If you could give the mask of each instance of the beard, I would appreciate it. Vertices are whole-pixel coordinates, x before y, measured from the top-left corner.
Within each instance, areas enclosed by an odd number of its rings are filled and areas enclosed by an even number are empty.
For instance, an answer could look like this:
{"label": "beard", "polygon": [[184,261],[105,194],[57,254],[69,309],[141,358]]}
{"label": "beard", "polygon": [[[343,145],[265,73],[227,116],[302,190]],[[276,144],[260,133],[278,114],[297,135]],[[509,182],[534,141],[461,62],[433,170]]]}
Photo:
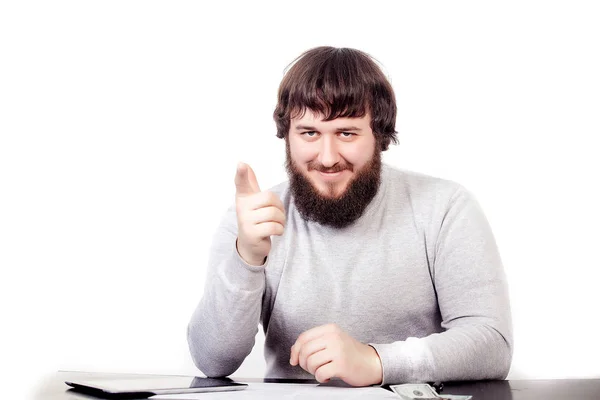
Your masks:
{"label": "beard", "polygon": [[[329,184],[328,189],[330,196],[323,196],[291,158],[289,144],[286,140],[286,161],[285,165],[290,181],[290,189],[296,206],[301,216],[305,219],[336,228],[343,228],[348,226],[362,215],[368,205],[375,196],[379,188],[381,177],[381,155],[377,148],[373,156],[355,175],[348,183],[345,191],[336,196],[335,189],[335,184]],[[354,165],[344,160],[344,162],[328,169],[318,162],[313,161],[307,164],[308,171],[315,170],[323,172],[336,172],[346,170],[354,171]]]}

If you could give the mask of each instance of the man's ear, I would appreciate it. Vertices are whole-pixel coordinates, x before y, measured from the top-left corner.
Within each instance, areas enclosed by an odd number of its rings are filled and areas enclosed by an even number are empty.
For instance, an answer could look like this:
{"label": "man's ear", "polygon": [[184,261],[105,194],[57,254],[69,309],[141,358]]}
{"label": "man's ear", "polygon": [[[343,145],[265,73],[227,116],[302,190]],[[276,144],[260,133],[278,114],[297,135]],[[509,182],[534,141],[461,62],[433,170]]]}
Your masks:
{"label": "man's ear", "polygon": [[376,149],[376,150],[381,152],[386,150],[387,148],[386,144],[385,143],[385,138],[381,135],[375,132],[373,132],[373,134],[375,137],[376,145],[375,143]]}
{"label": "man's ear", "polygon": [[388,137],[382,137],[382,135],[376,134],[376,140],[379,150],[383,152],[384,151],[388,150],[391,139]]}

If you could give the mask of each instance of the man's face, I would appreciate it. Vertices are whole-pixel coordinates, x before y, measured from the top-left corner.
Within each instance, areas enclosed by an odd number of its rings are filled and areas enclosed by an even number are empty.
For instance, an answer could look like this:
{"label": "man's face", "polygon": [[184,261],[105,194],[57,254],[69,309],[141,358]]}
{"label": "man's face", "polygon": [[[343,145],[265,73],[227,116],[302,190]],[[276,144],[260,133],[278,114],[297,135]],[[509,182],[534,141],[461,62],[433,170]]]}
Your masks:
{"label": "man's face", "polygon": [[321,115],[313,113],[310,109],[305,111],[304,115],[291,120],[290,129],[288,137],[289,145],[289,157],[295,168],[303,174],[321,196],[332,199],[340,198],[347,190],[350,184],[360,171],[371,162],[375,152],[376,141],[370,125],[371,121],[370,114],[360,118],[340,118],[330,121],[323,121]]}
{"label": "man's face", "polygon": [[346,227],[360,217],[377,192],[380,183],[381,161],[380,152],[376,147],[376,141],[370,126],[370,119],[368,115],[362,118],[339,118],[332,121],[324,121],[318,116],[307,110],[304,116],[292,120],[286,144],[286,166],[290,179],[290,187],[297,208],[304,219],[339,228]]}

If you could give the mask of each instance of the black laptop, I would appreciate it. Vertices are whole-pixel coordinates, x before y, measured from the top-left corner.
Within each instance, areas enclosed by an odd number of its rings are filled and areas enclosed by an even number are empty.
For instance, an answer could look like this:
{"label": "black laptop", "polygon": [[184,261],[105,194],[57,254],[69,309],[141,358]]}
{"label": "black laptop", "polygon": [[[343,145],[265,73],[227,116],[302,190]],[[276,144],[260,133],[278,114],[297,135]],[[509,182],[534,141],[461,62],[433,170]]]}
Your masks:
{"label": "black laptop", "polygon": [[64,382],[76,391],[99,397],[124,399],[127,398],[142,398],[162,394],[173,394],[207,392],[230,391],[241,390],[247,388],[248,384],[238,383],[226,378],[210,378],[187,376],[144,375],[139,377],[87,378],[75,379]]}

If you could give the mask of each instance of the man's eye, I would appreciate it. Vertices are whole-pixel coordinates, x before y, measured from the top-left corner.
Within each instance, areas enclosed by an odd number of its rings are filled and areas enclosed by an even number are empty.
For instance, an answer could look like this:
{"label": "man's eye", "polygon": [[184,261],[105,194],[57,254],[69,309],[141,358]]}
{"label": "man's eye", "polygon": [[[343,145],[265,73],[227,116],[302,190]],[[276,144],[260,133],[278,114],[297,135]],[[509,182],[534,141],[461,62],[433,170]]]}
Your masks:
{"label": "man's eye", "polygon": [[318,134],[314,131],[307,131],[309,132],[304,132],[304,136],[305,135],[309,137],[314,137]]}
{"label": "man's eye", "polygon": [[341,134],[343,137],[348,138],[354,135],[354,133],[348,132],[341,132]]}

